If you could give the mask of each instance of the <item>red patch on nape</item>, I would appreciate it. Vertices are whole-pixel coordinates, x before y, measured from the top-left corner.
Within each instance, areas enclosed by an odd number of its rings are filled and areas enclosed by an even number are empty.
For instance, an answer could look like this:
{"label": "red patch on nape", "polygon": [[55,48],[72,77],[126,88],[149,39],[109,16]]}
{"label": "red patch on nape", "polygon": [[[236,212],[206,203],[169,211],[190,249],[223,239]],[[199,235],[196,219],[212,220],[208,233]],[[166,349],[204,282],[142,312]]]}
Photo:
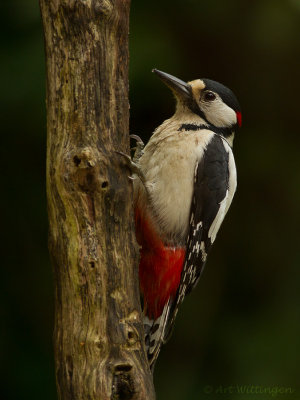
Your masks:
{"label": "red patch on nape", "polygon": [[239,111],[237,112],[236,113],[238,126],[241,127],[242,125],[242,115],[240,111]]}
{"label": "red patch on nape", "polygon": [[185,248],[181,247],[174,248],[165,246],[153,227],[150,220],[147,215],[143,214],[137,209],[135,214],[137,238],[138,242],[142,247],[140,251],[141,255],[139,269],[140,287],[144,300],[144,313],[151,319],[156,319],[162,314],[164,306],[170,297],[175,297],[178,287],[180,283],[182,270],[185,257]]}

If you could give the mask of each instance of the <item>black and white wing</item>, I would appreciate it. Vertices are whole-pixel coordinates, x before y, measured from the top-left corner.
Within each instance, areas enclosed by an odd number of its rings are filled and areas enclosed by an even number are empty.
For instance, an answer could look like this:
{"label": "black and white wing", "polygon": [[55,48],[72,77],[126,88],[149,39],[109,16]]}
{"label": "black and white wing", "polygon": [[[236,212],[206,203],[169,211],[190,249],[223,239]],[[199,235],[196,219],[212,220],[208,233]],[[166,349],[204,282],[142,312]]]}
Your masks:
{"label": "black and white wing", "polygon": [[190,213],[190,224],[186,247],[186,256],[182,273],[180,286],[179,286],[176,298],[170,311],[165,333],[164,339],[167,340],[179,307],[183,300],[186,294],[190,292],[196,284],[200,276],[206,261],[207,255],[230,205],[236,189],[236,171],[234,159],[232,151],[228,143],[218,135],[214,135],[206,147],[202,157],[196,165],[194,179],[194,190]]}

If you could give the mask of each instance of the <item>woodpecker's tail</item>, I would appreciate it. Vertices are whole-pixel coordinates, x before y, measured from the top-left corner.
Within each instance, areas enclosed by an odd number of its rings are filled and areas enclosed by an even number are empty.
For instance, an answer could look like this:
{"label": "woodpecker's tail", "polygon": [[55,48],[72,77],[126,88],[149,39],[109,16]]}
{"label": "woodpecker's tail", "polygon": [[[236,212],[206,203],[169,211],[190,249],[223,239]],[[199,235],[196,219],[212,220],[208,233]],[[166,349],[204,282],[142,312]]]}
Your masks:
{"label": "woodpecker's tail", "polygon": [[151,371],[153,372],[155,363],[157,359],[162,345],[165,341],[166,332],[170,315],[171,305],[171,301],[170,298],[164,307],[162,313],[159,317],[154,320],[150,320],[147,316],[144,316],[145,345],[148,359],[150,366]]}

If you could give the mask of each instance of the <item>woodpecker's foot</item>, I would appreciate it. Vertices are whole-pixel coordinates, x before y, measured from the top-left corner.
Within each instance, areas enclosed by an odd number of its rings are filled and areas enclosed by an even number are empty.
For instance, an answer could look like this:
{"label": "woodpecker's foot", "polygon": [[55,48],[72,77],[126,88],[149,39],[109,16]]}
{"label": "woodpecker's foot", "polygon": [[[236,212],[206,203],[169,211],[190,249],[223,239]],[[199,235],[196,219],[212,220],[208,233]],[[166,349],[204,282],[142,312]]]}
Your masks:
{"label": "woodpecker's foot", "polygon": [[[124,159],[128,168],[130,169],[131,173],[137,176],[141,180],[144,185],[145,183],[145,177],[142,171],[136,162],[133,161],[130,156],[122,152],[118,151],[115,152],[120,155],[121,155]],[[134,180],[135,178],[135,176],[129,176],[129,179]]]}
{"label": "woodpecker's foot", "polygon": [[144,153],[143,150],[145,145],[144,144],[141,138],[137,135],[132,134],[131,136],[130,134],[130,138],[136,140],[136,146],[131,149],[132,150],[134,150],[133,162],[136,163],[143,154]]}

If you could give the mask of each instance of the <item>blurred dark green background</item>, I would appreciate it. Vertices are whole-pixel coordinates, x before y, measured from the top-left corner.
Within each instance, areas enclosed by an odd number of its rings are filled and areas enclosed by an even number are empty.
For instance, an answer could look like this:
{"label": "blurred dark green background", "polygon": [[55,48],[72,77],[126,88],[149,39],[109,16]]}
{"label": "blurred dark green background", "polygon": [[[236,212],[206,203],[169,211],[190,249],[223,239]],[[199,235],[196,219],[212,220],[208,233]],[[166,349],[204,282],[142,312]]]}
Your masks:
{"label": "blurred dark green background", "polygon": [[[130,62],[131,132],[148,139],[153,129],[173,112],[174,102],[169,92],[150,71],[155,67],[187,80],[203,77],[215,79],[230,87],[239,98],[243,111],[243,127],[236,139],[234,148],[238,170],[238,192],[209,259],[204,275],[196,290],[186,300],[180,311],[172,338],[163,349],[156,368],[155,381],[158,399],[271,399],[271,394],[241,395],[233,388],[233,393],[223,394],[230,385],[258,386],[262,392],[271,387],[280,387],[285,394],[277,394],[280,399],[300,398],[299,363],[300,247],[299,242],[300,206],[300,0],[184,0],[165,0],[150,2],[133,0],[131,9]],[[47,225],[45,183],[45,155],[46,137],[45,114],[45,78],[43,37],[37,0],[1,0],[0,27],[1,58],[0,69],[1,88],[0,95],[1,124],[2,240],[1,318],[3,327],[1,334],[2,400],[26,399],[56,399],[52,346],[53,314],[53,297],[52,274],[47,251]]]}

